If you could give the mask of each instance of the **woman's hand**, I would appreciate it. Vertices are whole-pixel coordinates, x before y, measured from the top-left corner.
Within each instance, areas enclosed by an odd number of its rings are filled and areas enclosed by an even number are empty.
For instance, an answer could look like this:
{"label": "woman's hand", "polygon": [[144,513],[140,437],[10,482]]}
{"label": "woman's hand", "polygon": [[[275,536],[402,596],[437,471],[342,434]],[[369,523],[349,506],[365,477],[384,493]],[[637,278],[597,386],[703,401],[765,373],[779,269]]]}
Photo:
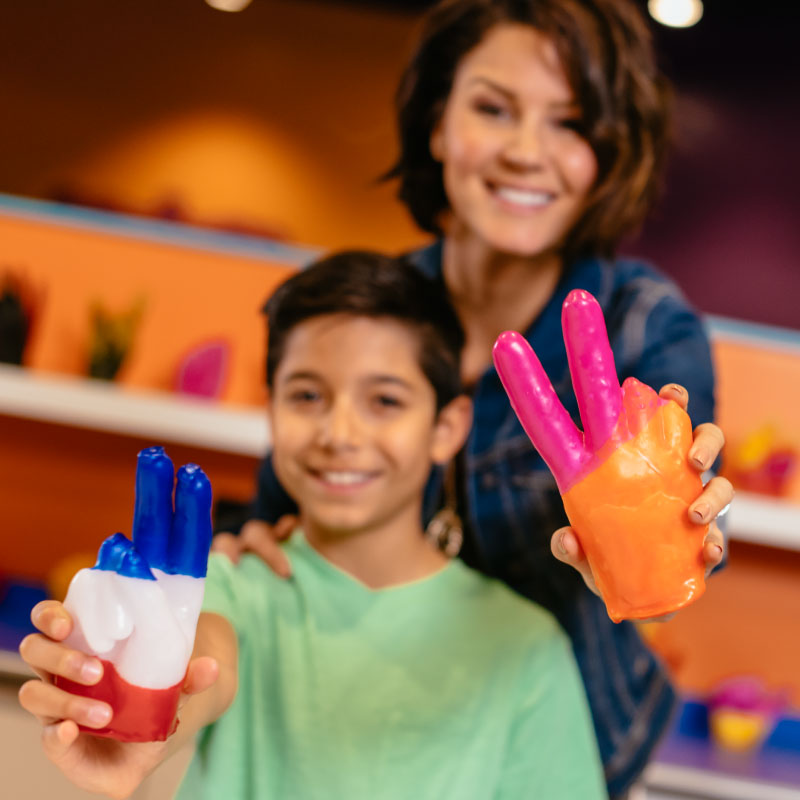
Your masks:
{"label": "woman's hand", "polygon": [[279,543],[288,538],[298,523],[297,518],[291,514],[282,517],[273,525],[258,519],[252,519],[244,524],[238,536],[230,533],[220,533],[213,537],[211,550],[225,555],[236,564],[244,553],[251,552],[257,555],[280,577],[288,578],[291,574],[290,563]]}
{"label": "woman's hand", "polygon": [[[46,756],[78,787],[115,798],[127,798],[172,750],[169,742],[125,743],[109,738],[100,738],[79,730],[78,724],[88,728],[102,728],[108,724],[113,712],[107,703],[71,694],[53,685],[53,676],[57,675],[85,685],[94,685],[102,678],[103,668],[100,660],[63,645],[63,640],[72,632],[73,622],[63,605],[55,601],[45,601],[34,607],[30,618],[41,633],[28,635],[20,644],[20,654],[39,677],[23,684],[19,692],[20,704],[43,724],[42,745]],[[179,711],[191,695],[204,691],[216,682],[219,670],[216,660],[208,656],[190,660],[182,689]]]}
{"label": "woman's hand", "polygon": [[[727,479],[715,476],[705,485],[702,494],[689,506],[689,520],[698,525],[709,524],[709,529],[704,541],[703,556],[706,567],[706,578],[722,559],[724,551],[724,539],[715,521],[716,517],[733,499],[734,489]],[[580,572],[586,584],[595,594],[600,595],[587,559],[572,528],[565,527],[556,531],[551,538],[551,551],[557,559],[572,566]],[[712,423],[704,423],[694,429],[694,440],[688,454],[689,464],[700,473],[711,467],[722,449],[725,440],[721,429]],[[668,400],[673,400],[685,410],[688,404],[688,394],[684,388],[676,384],[669,384],[660,390],[659,396]]]}

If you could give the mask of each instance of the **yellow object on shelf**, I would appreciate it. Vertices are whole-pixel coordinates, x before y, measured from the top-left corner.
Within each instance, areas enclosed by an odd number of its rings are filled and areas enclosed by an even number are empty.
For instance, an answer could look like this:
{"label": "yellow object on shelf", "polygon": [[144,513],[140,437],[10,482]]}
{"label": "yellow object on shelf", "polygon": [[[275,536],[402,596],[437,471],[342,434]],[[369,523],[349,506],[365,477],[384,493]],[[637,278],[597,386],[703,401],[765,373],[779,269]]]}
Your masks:
{"label": "yellow object on shelf", "polygon": [[715,742],[726,749],[738,752],[745,752],[753,750],[761,745],[766,738],[772,723],[763,714],[738,710],[726,709],[718,709],[711,712],[709,721],[712,735]]}

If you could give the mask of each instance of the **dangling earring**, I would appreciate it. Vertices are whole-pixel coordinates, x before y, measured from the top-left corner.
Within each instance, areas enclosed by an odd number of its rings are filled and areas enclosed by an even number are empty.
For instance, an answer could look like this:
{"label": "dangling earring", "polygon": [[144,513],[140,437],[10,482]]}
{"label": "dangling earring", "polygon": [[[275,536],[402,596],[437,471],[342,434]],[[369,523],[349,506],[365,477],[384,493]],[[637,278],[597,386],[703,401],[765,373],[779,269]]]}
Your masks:
{"label": "dangling earring", "polygon": [[463,543],[463,527],[460,518],[453,508],[445,507],[436,513],[426,528],[425,535],[430,542],[450,558],[457,556]]}

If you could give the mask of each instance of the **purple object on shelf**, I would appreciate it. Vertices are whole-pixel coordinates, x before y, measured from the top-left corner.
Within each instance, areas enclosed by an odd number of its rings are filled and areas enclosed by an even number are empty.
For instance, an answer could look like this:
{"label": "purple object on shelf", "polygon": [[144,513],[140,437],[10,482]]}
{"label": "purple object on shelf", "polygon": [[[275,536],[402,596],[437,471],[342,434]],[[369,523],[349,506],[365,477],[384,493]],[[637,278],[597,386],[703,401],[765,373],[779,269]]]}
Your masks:
{"label": "purple object on shelf", "polygon": [[708,707],[710,711],[721,708],[759,713],[774,717],[788,705],[788,699],[785,692],[771,692],[767,690],[763,682],[755,676],[742,676],[729,679],[719,684],[708,699]]}

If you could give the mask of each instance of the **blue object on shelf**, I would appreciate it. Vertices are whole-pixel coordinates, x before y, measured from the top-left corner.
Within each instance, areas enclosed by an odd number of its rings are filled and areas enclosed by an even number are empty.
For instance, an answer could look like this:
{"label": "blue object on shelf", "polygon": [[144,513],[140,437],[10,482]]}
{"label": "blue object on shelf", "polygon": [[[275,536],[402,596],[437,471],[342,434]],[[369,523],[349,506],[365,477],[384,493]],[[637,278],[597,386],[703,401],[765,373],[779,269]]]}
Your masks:
{"label": "blue object on shelf", "polygon": [[47,598],[46,589],[42,583],[31,581],[17,581],[10,579],[6,579],[0,592],[0,649],[11,650],[16,650],[22,640],[26,635],[36,630],[30,620],[30,612],[35,604]]}
{"label": "blue object on shelf", "polygon": [[659,745],[654,760],[664,765],[672,765],[754,782],[763,782],[794,788],[800,787],[800,717],[793,711],[783,714],[778,720],[773,730],[762,746],[752,753],[727,753],[714,744],[709,734],[708,709],[704,702],[686,698],[681,704],[668,732]]}

